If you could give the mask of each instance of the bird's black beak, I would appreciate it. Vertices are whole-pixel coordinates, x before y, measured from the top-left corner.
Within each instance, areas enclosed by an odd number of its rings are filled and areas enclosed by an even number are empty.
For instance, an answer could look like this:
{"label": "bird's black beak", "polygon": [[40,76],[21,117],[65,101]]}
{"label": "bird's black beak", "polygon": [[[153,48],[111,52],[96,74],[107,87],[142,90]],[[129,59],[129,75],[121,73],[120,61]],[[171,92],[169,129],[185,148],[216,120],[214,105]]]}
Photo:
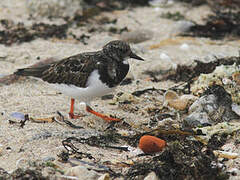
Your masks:
{"label": "bird's black beak", "polygon": [[144,61],[144,59],[136,55],[135,53],[131,52],[130,56],[128,57],[133,58],[139,60]]}

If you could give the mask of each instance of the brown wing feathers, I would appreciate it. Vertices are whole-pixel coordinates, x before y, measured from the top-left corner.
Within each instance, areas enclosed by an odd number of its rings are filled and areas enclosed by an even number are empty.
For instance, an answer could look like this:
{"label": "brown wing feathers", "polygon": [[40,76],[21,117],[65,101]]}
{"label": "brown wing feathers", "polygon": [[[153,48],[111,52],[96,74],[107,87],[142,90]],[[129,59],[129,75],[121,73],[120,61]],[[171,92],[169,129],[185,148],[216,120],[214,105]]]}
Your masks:
{"label": "brown wing feathers", "polygon": [[15,72],[16,75],[31,76],[37,77],[41,79],[50,83],[57,83],[72,84],[81,87],[85,87],[88,77],[88,76],[93,70],[95,66],[95,63],[90,63],[91,59],[91,57],[89,57],[83,54],[78,54],[80,55],[73,56],[51,64],[40,67],[20,69]]}

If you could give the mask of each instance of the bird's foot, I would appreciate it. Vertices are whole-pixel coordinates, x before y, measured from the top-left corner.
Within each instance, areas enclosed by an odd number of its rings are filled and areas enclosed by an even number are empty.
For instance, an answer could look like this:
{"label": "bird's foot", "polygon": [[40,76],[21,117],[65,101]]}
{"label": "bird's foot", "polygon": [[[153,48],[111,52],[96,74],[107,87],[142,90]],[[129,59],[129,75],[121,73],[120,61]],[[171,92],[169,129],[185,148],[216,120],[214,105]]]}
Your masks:
{"label": "bird's foot", "polygon": [[86,111],[95,115],[103,119],[108,122],[117,122],[121,121],[121,119],[110,117],[108,116],[95,111],[89,106],[86,106]]}
{"label": "bird's foot", "polygon": [[85,116],[83,114],[79,114],[77,115],[73,113],[69,112],[69,117],[72,119],[80,119],[80,118]]}

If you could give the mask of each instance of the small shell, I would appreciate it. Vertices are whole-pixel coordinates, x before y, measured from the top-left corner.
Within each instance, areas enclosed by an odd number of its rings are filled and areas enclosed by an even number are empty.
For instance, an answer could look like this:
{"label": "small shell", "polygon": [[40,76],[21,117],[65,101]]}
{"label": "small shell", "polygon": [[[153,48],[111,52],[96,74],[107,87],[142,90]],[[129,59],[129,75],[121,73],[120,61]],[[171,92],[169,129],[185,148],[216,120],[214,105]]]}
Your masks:
{"label": "small shell", "polygon": [[164,94],[164,104],[169,106],[177,110],[182,110],[186,109],[189,103],[190,100],[194,101],[198,98],[192,95],[184,95],[180,97],[177,94],[177,93],[171,90],[170,90],[168,91]]}
{"label": "small shell", "polygon": [[240,85],[240,72],[236,72],[232,74],[232,77],[234,81],[236,81],[237,84]]}
{"label": "small shell", "polygon": [[228,152],[224,151],[217,150],[213,151],[214,155],[219,157],[219,158],[234,159],[238,158],[239,156],[239,154],[237,153]]}
{"label": "small shell", "polygon": [[162,149],[166,146],[166,142],[163,140],[159,138],[152,136],[149,135],[145,135],[141,137],[139,143],[139,148],[145,153],[154,153],[162,151]]}
{"label": "small shell", "polygon": [[16,119],[23,120],[25,119],[25,115],[22,113],[18,112],[14,112],[10,114],[11,117]]}

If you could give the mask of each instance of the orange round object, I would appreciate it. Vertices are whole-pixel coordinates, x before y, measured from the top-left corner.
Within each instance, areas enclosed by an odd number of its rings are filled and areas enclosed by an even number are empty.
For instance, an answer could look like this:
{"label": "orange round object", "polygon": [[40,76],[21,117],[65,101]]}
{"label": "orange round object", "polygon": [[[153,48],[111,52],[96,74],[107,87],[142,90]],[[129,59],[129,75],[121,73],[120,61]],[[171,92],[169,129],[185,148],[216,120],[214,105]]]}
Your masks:
{"label": "orange round object", "polygon": [[141,137],[139,143],[139,148],[145,153],[153,153],[157,152],[162,151],[162,149],[166,146],[166,142],[163,140],[159,138],[153,136],[147,135],[145,135]]}

